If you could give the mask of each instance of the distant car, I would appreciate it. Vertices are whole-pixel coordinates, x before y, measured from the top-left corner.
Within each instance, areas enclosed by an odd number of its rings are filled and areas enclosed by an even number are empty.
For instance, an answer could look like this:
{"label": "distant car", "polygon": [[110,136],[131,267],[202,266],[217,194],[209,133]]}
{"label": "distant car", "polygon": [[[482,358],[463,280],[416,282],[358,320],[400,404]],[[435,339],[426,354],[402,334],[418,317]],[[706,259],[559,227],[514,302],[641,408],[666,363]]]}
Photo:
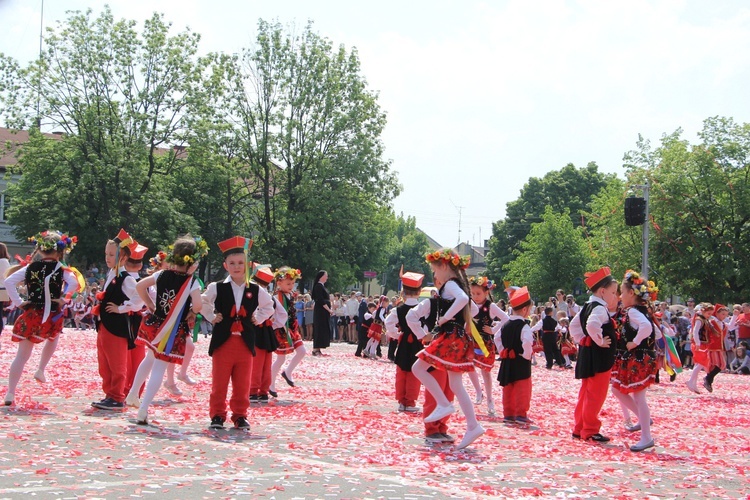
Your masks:
{"label": "distant car", "polygon": [[418,299],[420,302],[426,299],[430,298],[438,293],[438,289],[436,287],[432,286],[427,286],[429,287],[423,287],[419,297]]}

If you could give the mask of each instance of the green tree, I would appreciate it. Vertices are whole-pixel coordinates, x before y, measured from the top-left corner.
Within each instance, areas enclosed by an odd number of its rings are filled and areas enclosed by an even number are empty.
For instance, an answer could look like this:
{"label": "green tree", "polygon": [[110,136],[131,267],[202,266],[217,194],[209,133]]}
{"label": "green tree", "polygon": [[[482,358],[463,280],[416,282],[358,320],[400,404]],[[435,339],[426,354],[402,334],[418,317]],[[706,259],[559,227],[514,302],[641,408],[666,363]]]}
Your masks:
{"label": "green tree", "polygon": [[746,296],[750,285],[750,270],[748,266],[750,240],[750,124],[737,124],[731,118],[713,117],[704,121],[698,144],[692,145],[682,137],[682,130],[663,136],[658,147],[653,149],[647,141],[640,140],[635,150],[625,155],[626,165],[631,178],[639,182],[648,179],[651,185],[651,212],[653,216],[651,246],[651,260],[652,276],[662,287],[666,287],[682,295],[692,295],[709,300],[736,301]]}
{"label": "green tree", "polygon": [[532,224],[530,234],[520,243],[520,249],[516,250],[515,257],[505,268],[507,272],[505,279],[518,286],[528,286],[530,292],[535,300],[543,300],[553,295],[557,288],[573,289],[584,273],[588,265],[589,252],[581,233],[581,229],[574,226],[567,208],[561,213],[556,212],[550,205],[544,208],[541,222]]}
{"label": "green tree", "polygon": [[590,265],[592,270],[602,266],[610,266],[614,277],[622,277],[627,269],[641,270],[642,232],[641,226],[626,226],[624,218],[624,200],[628,193],[627,183],[620,178],[612,177],[607,184],[598,194],[594,196],[590,204],[590,210],[583,212],[585,223],[583,227],[585,240],[590,254]]}
{"label": "green tree", "polygon": [[599,173],[598,166],[592,161],[586,167],[578,169],[571,163],[559,170],[548,172],[543,178],[531,177],[521,191],[519,198],[507,204],[505,219],[493,223],[493,233],[488,243],[489,249],[487,257],[488,276],[496,280],[502,277],[504,268],[514,257],[515,253],[520,247],[520,243],[528,235],[533,224],[541,220],[541,215],[547,206],[560,213],[567,209],[575,227],[581,226],[581,214],[588,209],[592,199],[609,181],[615,175]]}
{"label": "green tree", "polygon": [[359,280],[366,269],[382,269],[386,262],[386,251],[394,221],[388,205],[400,189],[387,161],[383,159],[383,146],[380,138],[385,122],[385,115],[378,105],[376,94],[367,89],[356,50],[334,49],[330,41],[315,33],[309,23],[301,33],[260,20],[255,46],[245,50],[225,67],[229,91],[224,100],[224,123],[229,124],[238,142],[235,148],[238,161],[248,166],[251,174],[250,182],[259,189],[258,220],[256,230],[259,249],[270,260],[299,267],[307,278],[323,267],[330,272],[332,289]]}
{"label": "green tree", "polygon": [[20,183],[10,189],[15,202],[8,215],[18,237],[23,237],[47,226],[58,227],[79,235],[81,243],[76,251],[77,258],[85,261],[100,260],[104,237],[114,235],[121,226],[127,227],[141,241],[150,246],[167,242],[179,233],[200,229],[195,220],[183,214],[181,201],[173,198],[159,184],[179,168],[181,156],[171,146],[183,144],[190,122],[207,111],[206,89],[211,85],[206,81],[207,59],[197,58],[199,35],[187,31],[172,35],[162,15],[155,14],[144,23],[142,31],[138,34],[135,21],[114,19],[106,6],[101,15],[94,18],[90,10],[85,13],[74,12],[63,22],[46,32],[44,54],[24,69],[6,55],[0,55],[0,111],[11,127],[25,128],[31,125],[61,131],[65,136],[57,141],[37,134],[22,150],[18,165],[23,175]]}

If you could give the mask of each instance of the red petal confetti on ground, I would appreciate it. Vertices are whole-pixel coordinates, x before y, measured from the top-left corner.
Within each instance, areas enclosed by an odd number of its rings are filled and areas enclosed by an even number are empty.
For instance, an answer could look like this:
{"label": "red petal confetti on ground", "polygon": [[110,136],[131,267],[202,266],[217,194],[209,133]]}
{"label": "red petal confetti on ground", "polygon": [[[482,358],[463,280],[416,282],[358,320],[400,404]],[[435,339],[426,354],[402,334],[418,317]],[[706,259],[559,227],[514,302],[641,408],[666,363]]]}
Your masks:
{"label": "red petal confetti on ground", "polygon": [[[571,371],[534,368],[531,418],[535,424],[527,429],[504,426],[501,417],[486,417],[486,401],[476,408],[487,433],[465,451],[426,446],[421,415],[397,412],[393,394],[395,365],[353,357],[352,345],[335,344],[321,357],[307,356],[293,374],[298,387],[290,388],[280,377],[276,385],[280,398],[250,411],[251,434],[230,430],[215,432],[207,430],[211,364],[206,352],[208,341],[200,338],[190,371],[191,377],[201,379],[197,386],[180,385],[185,395],[175,398],[162,389],[150,411],[148,428],[135,425],[135,409],[116,414],[93,409],[89,403],[102,398],[96,362],[96,333],[66,330],[46,373],[48,382],[40,385],[32,379],[42,346],[36,347],[18,387],[15,406],[0,408],[0,491],[6,496],[154,497],[177,498],[255,496],[284,498],[523,497],[594,498],[693,497],[745,498],[749,489],[747,457],[750,452],[750,377],[719,374],[712,394],[694,395],[684,385],[686,374],[648,390],[657,448],[639,455],[626,450],[639,436],[625,432],[618,403],[610,395],[602,412],[603,432],[613,438],[608,445],[587,444],[570,438],[572,414],[579,385]],[[7,329],[0,339],[0,395],[4,395],[8,369],[17,351]],[[460,439],[466,425],[460,412],[449,422],[450,433]],[[493,387],[497,409],[501,408],[501,389]]]}

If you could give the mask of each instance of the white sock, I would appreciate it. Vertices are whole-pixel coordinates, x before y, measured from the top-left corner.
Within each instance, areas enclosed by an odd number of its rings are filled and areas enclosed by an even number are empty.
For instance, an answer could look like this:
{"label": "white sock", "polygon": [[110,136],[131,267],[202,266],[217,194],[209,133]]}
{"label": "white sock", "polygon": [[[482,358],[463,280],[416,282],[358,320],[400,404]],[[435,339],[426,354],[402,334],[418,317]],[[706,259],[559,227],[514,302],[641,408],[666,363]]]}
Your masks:
{"label": "white sock", "polygon": [[697,363],[695,363],[689,379],[690,384],[695,385],[697,382],[698,377],[700,373],[704,368],[703,366]]}
{"label": "white sock", "polygon": [[133,383],[129,392],[128,398],[138,398],[141,386],[142,386],[151,372],[155,359],[153,353],[150,349],[147,349],[146,355],[140,364],[136,372]]}
{"label": "white sock", "polygon": [[304,345],[303,345],[296,349],[295,348],[295,352],[285,370],[286,375],[293,381],[292,374],[296,367],[301,361],[307,353]]}
{"label": "white sock", "polygon": [[470,380],[473,386],[478,399],[480,397],[478,396],[482,394],[482,388],[480,383],[479,376],[475,370],[471,370],[468,374]]}
{"label": "white sock", "polygon": [[275,359],[272,365],[271,372],[272,370],[271,379],[271,383],[269,387],[269,390],[276,392],[275,383],[276,380],[286,359],[286,354],[277,354]]}
{"label": "white sock", "polygon": [[467,429],[474,429],[478,424],[476,417],[472,400],[463,385],[462,378],[462,373],[449,371],[447,372],[449,380],[450,387],[458,401],[467,423]]}
{"label": "white sock", "polygon": [[646,390],[642,390],[632,394],[633,399],[637,407],[637,413],[641,430],[641,438],[639,442],[640,445],[646,444],[652,440],[652,437],[650,429],[650,409],[649,409],[646,397]]}
{"label": "white sock", "polygon": [[49,362],[57,347],[60,336],[51,341],[46,341],[41,353],[38,367],[37,372],[43,375],[46,368]]}
{"label": "white sock", "polygon": [[[31,341],[23,340],[18,343],[18,348],[16,356],[9,369],[7,395],[14,396],[17,385],[22,375],[25,365],[28,361],[33,351],[34,344]],[[12,396],[8,401],[13,399]]]}
{"label": "white sock", "polygon": [[488,408],[494,407],[494,401],[492,393],[492,381],[491,372],[486,371],[482,370],[482,376],[484,380],[484,386],[487,400]]}
{"label": "white sock", "polygon": [[145,389],[138,413],[138,420],[146,420],[148,413],[148,407],[159,390],[161,386],[167,366],[171,363],[158,359],[154,359],[153,365],[149,379]]}
{"label": "white sock", "polygon": [[180,368],[180,377],[185,378],[187,375],[187,371],[191,360],[195,350],[195,345],[190,337],[187,338],[185,352],[183,357],[183,361]]}
{"label": "white sock", "polygon": [[446,397],[439,383],[435,379],[427,370],[432,365],[418,358],[412,367],[412,372],[423,385],[430,393],[436,401],[437,405],[443,407],[449,406],[451,404]]}

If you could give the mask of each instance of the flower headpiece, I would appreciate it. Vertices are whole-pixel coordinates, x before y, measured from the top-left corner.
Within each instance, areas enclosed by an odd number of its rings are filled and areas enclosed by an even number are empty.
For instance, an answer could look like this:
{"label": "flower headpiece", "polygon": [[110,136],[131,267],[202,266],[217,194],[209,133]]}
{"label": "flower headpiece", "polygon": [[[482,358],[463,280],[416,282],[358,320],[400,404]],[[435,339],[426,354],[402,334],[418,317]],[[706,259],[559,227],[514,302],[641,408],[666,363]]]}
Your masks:
{"label": "flower headpiece", "polygon": [[469,278],[469,284],[473,286],[474,285],[487,289],[489,291],[493,290],[496,286],[494,282],[490,280],[485,276],[477,276],[475,277],[473,276]]}
{"label": "flower headpiece", "polygon": [[[37,248],[44,252],[49,252],[55,250],[59,252],[70,253],[76,245],[78,241],[77,236],[69,236],[66,234],[53,230],[38,233],[35,235],[28,238],[28,241],[35,244]],[[57,236],[59,240],[47,239],[48,236]]]}
{"label": "flower headpiece", "polygon": [[190,266],[202,258],[206,256],[209,250],[208,245],[205,240],[198,236],[197,235],[194,239],[196,246],[196,251],[191,255],[183,256],[174,254],[174,245],[170,245],[168,249],[170,253],[167,257],[166,261],[178,266]]}
{"label": "flower headpiece", "polygon": [[441,250],[437,250],[426,255],[426,262],[430,263],[437,262],[444,262],[460,269],[465,270],[469,265],[471,260],[470,256],[461,256],[449,249]]}
{"label": "flower headpiece", "polygon": [[655,300],[659,290],[653,281],[647,281],[642,278],[639,273],[633,270],[627,270],[623,279],[628,282],[631,288],[637,296],[639,296],[642,300],[647,301]]}
{"label": "flower headpiece", "polygon": [[300,270],[292,268],[288,268],[284,270],[280,269],[277,269],[274,274],[276,280],[287,279],[297,280],[301,278],[302,274]]}
{"label": "flower headpiece", "polygon": [[158,251],[158,253],[153,257],[149,260],[150,267],[157,268],[162,264],[160,263],[164,262],[166,258],[167,260],[167,253],[163,251]]}

